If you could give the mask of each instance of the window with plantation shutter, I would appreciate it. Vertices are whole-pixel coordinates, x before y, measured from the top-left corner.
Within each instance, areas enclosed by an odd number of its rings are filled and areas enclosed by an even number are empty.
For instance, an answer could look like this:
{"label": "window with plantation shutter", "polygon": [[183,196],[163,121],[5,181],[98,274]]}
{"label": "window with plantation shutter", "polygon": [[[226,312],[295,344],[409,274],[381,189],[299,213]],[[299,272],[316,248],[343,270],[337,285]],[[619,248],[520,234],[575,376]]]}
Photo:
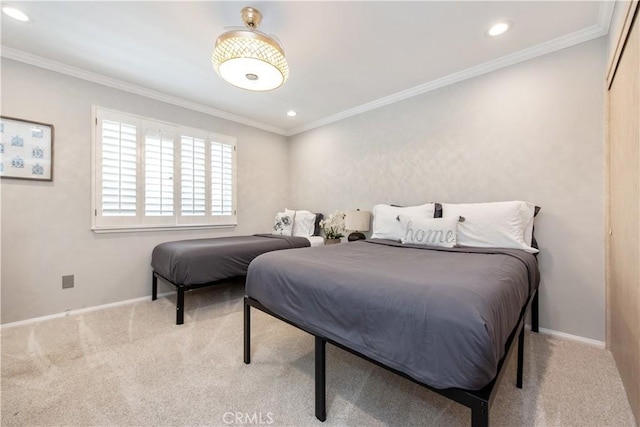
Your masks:
{"label": "window with plantation shutter", "polygon": [[234,206],[233,195],[233,191],[234,151],[235,147],[233,145],[215,141],[211,141],[211,210],[213,215],[218,215],[222,216],[229,215],[233,215]]}
{"label": "window with plantation shutter", "polygon": [[206,156],[205,152],[206,144],[204,139],[185,135],[181,135],[181,214],[184,216],[202,216],[206,215]]}
{"label": "window with plantation shutter", "polygon": [[145,127],[144,156],[145,171],[144,175],[145,183],[145,217],[164,217],[160,219],[147,220],[148,223],[169,223],[168,218],[174,216],[174,130],[160,125]]}
{"label": "window with plantation shutter", "polygon": [[237,221],[236,204],[236,138],[201,130],[188,128],[94,107],[95,131],[93,142],[92,183],[92,229],[97,232],[235,226]]}
{"label": "window with plantation shutter", "polygon": [[138,195],[139,175],[138,158],[139,122],[128,117],[110,113],[100,114],[100,121],[96,120],[96,136],[94,140],[94,151],[98,157],[94,163],[94,193],[98,199],[94,205],[94,213],[97,220],[97,225],[112,227],[126,225],[136,220],[139,213],[138,205],[139,199]]}
{"label": "window with plantation shutter", "polygon": [[108,120],[104,120],[102,132],[102,205],[103,216],[136,216],[136,188],[137,150],[136,127],[128,124]]}

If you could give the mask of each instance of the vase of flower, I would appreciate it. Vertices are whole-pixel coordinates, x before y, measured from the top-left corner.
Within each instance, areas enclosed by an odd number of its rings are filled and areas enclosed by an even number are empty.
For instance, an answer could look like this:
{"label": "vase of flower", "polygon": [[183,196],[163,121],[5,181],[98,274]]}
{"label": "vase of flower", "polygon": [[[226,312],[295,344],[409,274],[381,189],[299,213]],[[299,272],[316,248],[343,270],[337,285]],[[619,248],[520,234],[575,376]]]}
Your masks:
{"label": "vase of flower", "polygon": [[320,220],[320,225],[323,230],[325,238],[325,245],[340,243],[340,239],[344,236],[343,232],[345,231],[344,218],[345,220],[345,213],[341,211],[337,211],[326,219]]}

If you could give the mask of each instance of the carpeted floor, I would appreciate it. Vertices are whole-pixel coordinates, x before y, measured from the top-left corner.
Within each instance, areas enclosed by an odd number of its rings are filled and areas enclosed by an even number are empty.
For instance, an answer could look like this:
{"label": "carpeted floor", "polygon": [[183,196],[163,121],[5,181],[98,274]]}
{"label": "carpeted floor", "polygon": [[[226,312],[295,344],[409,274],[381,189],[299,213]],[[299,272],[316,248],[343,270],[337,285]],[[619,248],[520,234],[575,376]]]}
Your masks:
{"label": "carpeted floor", "polygon": [[[185,325],[175,326],[174,296],[2,330],[1,426],[70,425],[135,425],[139,426],[206,425],[368,426],[389,425],[463,426],[470,424],[470,410],[332,346],[327,345],[327,422],[321,423],[314,418],[313,337],[255,310],[252,319],[252,363],[246,366],[242,360],[242,285],[233,285],[187,293]],[[515,351],[491,411],[491,425],[499,426],[631,426],[635,424],[611,355],[608,351],[539,334],[528,333],[525,350],[524,389],[515,388]]]}

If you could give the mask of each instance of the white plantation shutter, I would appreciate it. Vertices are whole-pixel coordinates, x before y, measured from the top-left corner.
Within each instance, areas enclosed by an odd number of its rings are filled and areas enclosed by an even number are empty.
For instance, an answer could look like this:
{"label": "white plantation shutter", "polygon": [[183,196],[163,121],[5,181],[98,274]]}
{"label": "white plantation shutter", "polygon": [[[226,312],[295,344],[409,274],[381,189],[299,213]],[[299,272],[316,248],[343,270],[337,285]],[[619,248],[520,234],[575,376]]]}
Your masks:
{"label": "white plantation shutter", "polygon": [[206,148],[205,139],[189,136],[182,135],[180,152],[181,160],[181,214],[184,216],[206,216],[206,157],[205,150]]}
{"label": "white plantation shutter", "polygon": [[220,142],[211,141],[210,147],[211,155],[211,214],[214,216],[229,216],[234,215],[234,195],[233,188],[234,180],[233,176],[234,166],[234,154],[235,146],[233,145]]}
{"label": "white plantation shutter", "polygon": [[95,132],[93,140],[92,185],[92,229],[97,232],[223,226],[233,226],[237,224],[236,205],[236,139],[232,137],[155,121],[94,107],[95,119]]}
{"label": "white plantation shutter", "polygon": [[135,125],[104,119],[102,123],[101,136],[101,151],[102,155],[101,164],[101,210],[103,216],[136,216],[137,192],[137,130]]}
{"label": "white plantation shutter", "polygon": [[145,216],[158,217],[173,217],[174,213],[174,131],[156,126],[152,128],[145,128],[145,143],[144,147],[145,156],[144,160],[145,168]]}

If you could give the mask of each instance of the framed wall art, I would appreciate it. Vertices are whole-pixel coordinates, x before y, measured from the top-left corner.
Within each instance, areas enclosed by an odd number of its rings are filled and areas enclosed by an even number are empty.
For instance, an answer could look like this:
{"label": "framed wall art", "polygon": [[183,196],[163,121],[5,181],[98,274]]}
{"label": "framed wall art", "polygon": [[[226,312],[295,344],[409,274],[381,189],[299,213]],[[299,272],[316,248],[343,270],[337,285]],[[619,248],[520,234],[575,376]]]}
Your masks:
{"label": "framed wall art", "polygon": [[54,125],[1,116],[0,121],[0,177],[4,178],[53,181],[53,153],[54,131]]}

